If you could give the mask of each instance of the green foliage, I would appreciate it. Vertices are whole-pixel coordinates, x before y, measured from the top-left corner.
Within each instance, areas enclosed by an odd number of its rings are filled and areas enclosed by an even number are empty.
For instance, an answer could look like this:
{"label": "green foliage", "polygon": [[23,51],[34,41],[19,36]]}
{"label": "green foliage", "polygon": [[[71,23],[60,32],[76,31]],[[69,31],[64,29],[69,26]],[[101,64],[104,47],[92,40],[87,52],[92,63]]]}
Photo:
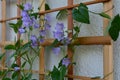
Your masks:
{"label": "green foliage", "polygon": [[1,54],[0,55],[0,61],[5,55],[5,53]]}
{"label": "green foliage", "polygon": [[12,79],[15,80],[17,80],[19,75],[19,72],[18,71],[14,71],[12,75]]}
{"label": "green foliage", "polygon": [[1,80],[12,80],[9,78],[4,78]]}
{"label": "green foliage", "polygon": [[53,71],[51,73],[52,80],[59,80],[60,78],[60,73],[58,69],[54,66]]}
{"label": "green foliage", "polygon": [[57,13],[56,18],[56,19],[61,20],[65,19],[67,17],[68,13],[66,9],[62,10],[61,10]]}
{"label": "green foliage", "polygon": [[50,73],[52,80],[64,80],[64,79],[66,72],[67,68],[63,65],[59,68],[58,69],[55,65],[54,67],[51,73]]}
{"label": "green foliage", "polygon": [[45,10],[50,10],[50,8],[48,4],[46,2],[45,6]]}
{"label": "green foliage", "polygon": [[11,45],[6,45],[4,48],[4,49],[9,50],[15,50],[17,48],[15,46],[10,44]]}
{"label": "green foliage", "polygon": [[73,19],[79,22],[84,23],[90,24],[89,17],[88,8],[85,4],[81,3],[80,4],[77,10],[75,7],[72,11]]}
{"label": "green foliage", "polygon": [[31,18],[32,16],[35,17],[36,20],[39,16],[39,13],[34,13],[30,14]]}
{"label": "green foliage", "polygon": [[17,3],[17,7],[21,9],[22,11],[24,8],[23,4],[18,5]]}
{"label": "green foliage", "polygon": [[20,20],[16,23],[9,23],[10,27],[13,28],[14,32],[17,33],[19,28],[22,26],[22,20]]}
{"label": "green foliage", "polygon": [[73,28],[75,32],[72,38],[72,40],[73,40],[78,37],[78,35],[80,31],[80,27],[77,26]]}
{"label": "green foliage", "polygon": [[116,41],[119,35],[120,29],[120,18],[119,14],[115,16],[111,23],[111,25],[109,29],[109,34],[114,41]]}
{"label": "green foliage", "polygon": [[103,17],[105,18],[110,19],[112,18],[107,14],[103,12],[98,14]]}

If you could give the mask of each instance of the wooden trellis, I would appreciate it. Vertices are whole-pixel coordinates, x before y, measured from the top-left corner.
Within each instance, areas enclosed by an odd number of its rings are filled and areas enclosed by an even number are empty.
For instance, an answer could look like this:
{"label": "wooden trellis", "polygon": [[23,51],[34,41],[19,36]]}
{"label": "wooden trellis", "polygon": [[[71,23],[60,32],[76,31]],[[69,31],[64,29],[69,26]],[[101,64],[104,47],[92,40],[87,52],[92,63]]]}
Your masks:
{"label": "wooden trellis", "polygon": [[[106,75],[112,72],[113,72],[113,53],[112,49],[113,47],[111,38],[108,36],[95,36],[91,37],[79,37],[72,42],[71,45],[75,45],[79,44],[84,45],[104,45],[104,53],[103,58],[104,60],[103,59],[104,67],[103,65],[104,69],[104,75]],[[0,23],[2,24],[1,28],[2,26],[2,41],[0,42],[0,46],[2,49],[3,54],[5,52],[4,47],[7,44],[12,44],[10,43],[14,44],[14,42],[6,41],[6,21],[14,20],[15,19],[19,19],[20,17],[20,11],[21,10],[17,9],[17,17],[7,18],[6,17],[6,1],[8,0],[1,0],[2,4],[1,6],[2,10],[1,12],[2,16],[1,20],[0,18]],[[40,78],[38,79],[43,80],[44,80],[44,76],[45,72],[44,73],[45,68],[44,53],[44,47],[50,45],[55,40],[53,39],[46,39],[44,43],[40,44],[41,49],[40,56],[40,70],[38,71],[33,71],[35,70],[31,71],[34,73],[38,73],[40,74]],[[42,7],[42,8],[39,13],[41,15],[43,15],[42,18],[44,17],[44,14],[53,12],[65,9],[67,9],[69,14],[72,14],[72,8],[79,6],[79,4],[75,4],[74,6],[73,1],[74,0],[68,0],[68,6],[58,8],[50,10],[45,11],[45,0],[40,0],[40,4],[43,3],[41,7]],[[84,4],[88,5],[100,3],[103,3],[104,11],[108,10],[113,4],[112,5],[112,0],[95,0],[93,1],[85,2]],[[68,75],[65,76],[68,77],[68,80],[73,80],[75,77],[75,79],[86,80],[101,80],[99,79],[91,79],[90,77],[80,76],[75,76],[73,72],[73,66],[70,66],[69,70],[68,71]],[[70,30],[70,33],[67,35],[71,38],[73,34],[72,35],[73,23],[72,15],[68,15],[68,30]],[[72,59],[73,55],[73,52],[69,47],[68,45],[68,54],[70,59]],[[113,80],[113,73],[111,74],[104,79],[106,80]],[[0,69],[6,69],[5,66],[5,57],[2,61],[2,67]],[[103,19],[104,21],[104,27],[103,25],[104,29],[108,23],[108,20],[107,19]],[[21,65],[20,59],[18,56],[17,64],[20,65]],[[107,12],[108,14],[112,16],[112,10],[111,10]],[[17,0],[17,4],[20,4],[21,0]],[[19,33],[18,36],[18,40],[20,36],[20,35]],[[24,42],[26,42],[25,40]],[[61,43],[60,45],[62,45]]]}

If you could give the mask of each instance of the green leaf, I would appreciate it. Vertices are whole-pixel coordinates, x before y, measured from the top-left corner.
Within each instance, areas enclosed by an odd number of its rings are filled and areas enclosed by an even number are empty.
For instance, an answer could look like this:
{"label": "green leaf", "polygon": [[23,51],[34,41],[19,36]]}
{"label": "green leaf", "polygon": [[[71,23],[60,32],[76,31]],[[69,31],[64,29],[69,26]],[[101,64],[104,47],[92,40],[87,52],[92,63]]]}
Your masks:
{"label": "green leaf", "polygon": [[66,74],[66,70],[67,70],[66,66],[63,65],[60,69],[60,80],[64,80],[64,78]]}
{"label": "green leaf", "polygon": [[59,42],[56,38],[53,43],[48,47],[51,48],[52,48],[56,46]]}
{"label": "green leaf", "polygon": [[24,80],[31,80],[32,74],[30,73],[28,73]]}
{"label": "green leaf", "polygon": [[120,18],[119,14],[117,15],[116,15],[111,23],[111,27],[109,29],[109,34],[114,41],[116,41],[118,39],[120,28]]}
{"label": "green leaf", "polygon": [[57,13],[56,18],[56,19],[61,20],[62,20],[66,18],[68,13],[66,9],[62,10],[61,10]]}
{"label": "green leaf", "polygon": [[4,78],[1,80],[12,80],[9,78]]}
{"label": "green leaf", "polygon": [[10,27],[13,28],[14,32],[17,33],[18,31],[17,25],[13,23],[9,23]]}
{"label": "green leaf", "polygon": [[14,32],[17,33],[19,28],[22,26],[22,20],[21,19],[19,20],[18,21],[16,24],[12,23],[9,23],[10,27],[13,28]]}
{"label": "green leaf", "polygon": [[80,4],[78,8],[79,9],[75,9],[75,7],[72,11],[73,19],[79,22],[90,24],[89,17],[88,8],[85,4],[81,3]]}
{"label": "green leaf", "polygon": [[50,10],[50,8],[48,4],[46,2],[45,6],[45,10]]}
{"label": "green leaf", "polygon": [[33,13],[31,14],[30,15],[30,16],[34,16],[36,20],[39,15],[39,13]]}
{"label": "green leaf", "polygon": [[104,31],[104,34],[105,36],[109,34],[109,30],[111,26],[111,24],[113,20],[114,19],[111,19],[108,24]]}
{"label": "green leaf", "polygon": [[6,45],[4,49],[9,50],[15,50],[16,49],[15,46],[10,44],[11,45]]}
{"label": "green leaf", "polygon": [[16,71],[12,74],[12,79],[14,79],[18,77],[19,73],[20,72]]}
{"label": "green leaf", "polygon": [[0,55],[0,61],[5,55],[5,53],[1,54]]}
{"label": "green leaf", "polygon": [[103,17],[105,18],[110,19],[112,18],[107,14],[103,12],[98,14]]}
{"label": "green leaf", "polygon": [[13,28],[14,32],[17,33],[19,28],[22,26],[22,20],[21,19],[19,20],[18,21],[16,24],[12,23],[9,23],[10,27]]}
{"label": "green leaf", "polygon": [[19,7],[22,11],[24,8],[23,4],[19,5],[17,3],[17,7]]}
{"label": "green leaf", "polygon": [[79,33],[80,31],[80,27],[76,26],[75,28],[74,26],[74,30]]}
{"label": "green leaf", "polygon": [[22,65],[22,69],[24,67],[27,62],[25,61]]}
{"label": "green leaf", "polygon": [[52,80],[60,80],[60,71],[54,66],[52,73],[51,71],[51,76]]}
{"label": "green leaf", "polygon": [[12,64],[11,66],[12,68],[16,67],[20,67],[16,64]]}
{"label": "green leaf", "polygon": [[62,62],[63,59],[68,57],[68,55],[67,55],[61,59],[59,63],[58,67],[59,69],[62,65],[63,67]]}

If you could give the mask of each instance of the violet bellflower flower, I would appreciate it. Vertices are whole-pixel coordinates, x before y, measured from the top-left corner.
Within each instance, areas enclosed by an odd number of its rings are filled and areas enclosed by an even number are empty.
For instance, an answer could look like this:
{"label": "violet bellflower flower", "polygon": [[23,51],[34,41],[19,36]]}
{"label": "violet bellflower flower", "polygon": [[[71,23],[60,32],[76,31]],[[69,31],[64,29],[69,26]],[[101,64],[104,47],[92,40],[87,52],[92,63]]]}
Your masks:
{"label": "violet bellflower flower", "polygon": [[30,40],[33,42],[31,44],[33,47],[38,46],[37,37],[35,35],[31,35]]}
{"label": "violet bellflower flower", "polygon": [[39,28],[40,26],[40,24],[36,21],[38,20],[34,18],[36,17],[32,17],[33,24],[34,28]]}
{"label": "violet bellflower flower", "polygon": [[64,37],[64,32],[60,32],[54,31],[53,34],[55,39],[57,39],[59,41],[63,39]]}
{"label": "violet bellflower flower", "polygon": [[40,25],[38,23],[34,23],[34,28],[39,28]]}
{"label": "violet bellflower flower", "polygon": [[62,23],[57,23],[55,27],[55,30],[58,32],[64,32],[64,24]]}
{"label": "violet bellflower flower", "polygon": [[62,39],[61,43],[65,45],[66,45],[70,44],[71,40],[67,37],[64,37],[64,39]]}
{"label": "violet bellflower flower", "polygon": [[20,67],[14,67],[14,71],[19,71],[20,69]]}
{"label": "violet bellflower flower", "polygon": [[51,25],[46,23],[45,26],[45,30],[50,30],[51,26]]}
{"label": "violet bellflower flower", "polygon": [[40,38],[39,41],[41,43],[45,42],[44,41],[44,38]]}
{"label": "violet bellflower flower", "polygon": [[24,11],[24,9],[21,13],[22,18],[23,17],[25,17],[29,16],[27,12],[28,11]]}
{"label": "violet bellflower flower", "polygon": [[46,30],[40,30],[39,33],[40,31],[40,36],[45,37],[46,33]]}
{"label": "violet bellflower flower", "polygon": [[53,53],[57,55],[59,54],[61,49],[59,48],[61,47],[56,47],[52,49]]}
{"label": "violet bellflower flower", "polygon": [[33,7],[32,6],[30,3],[26,3],[25,5],[24,3],[24,9],[25,11],[32,10]]}
{"label": "violet bellflower flower", "polygon": [[67,68],[70,63],[71,63],[69,58],[64,58],[62,61],[62,65],[65,65]]}
{"label": "violet bellflower flower", "polygon": [[61,41],[64,37],[64,27],[63,23],[57,23],[55,27],[55,31],[53,31],[54,38],[55,38],[59,41]]}
{"label": "violet bellflower flower", "polygon": [[25,33],[25,29],[23,28],[19,28],[19,30],[18,30],[20,34]]}
{"label": "violet bellflower flower", "polygon": [[51,19],[49,15],[45,15],[45,19],[48,23],[50,20]]}
{"label": "violet bellflower flower", "polygon": [[31,18],[29,17],[31,16],[24,16],[26,17],[22,17],[23,25],[23,26],[28,27],[33,25],[33,22]]}

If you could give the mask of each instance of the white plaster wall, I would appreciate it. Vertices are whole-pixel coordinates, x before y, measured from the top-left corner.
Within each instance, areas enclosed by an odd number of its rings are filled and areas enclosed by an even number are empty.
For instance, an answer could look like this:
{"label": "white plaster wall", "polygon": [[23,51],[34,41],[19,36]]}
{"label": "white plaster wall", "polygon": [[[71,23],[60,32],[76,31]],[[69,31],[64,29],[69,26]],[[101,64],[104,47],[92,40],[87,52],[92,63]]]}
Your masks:
{"label": "white plaster wall", "polygon": [[[74,71],[76,75],[88,76],[92,77],[99,76],[103,77],[103,46],[99,45],[95,45],[93,46],[75,46],[74,60],[77,64],[76,65]],[[90,15],[91,24],[89,25],[83,24],[81,28],[81,32],[80,32],[79,36],[90,36],[103,35],[102,23],[102,18],[98,16],[91,14]],[[120,45],[120,38],[115,42],[114,43],[114,75],[115,79],[113,80],[119,80],[120,78],[120,51],[119,53]],[[53,65],[57,65],[57,62],[66,54],[61,51],[61,54],[58,56],[55,55],[46,48],[45,59],[46,57],[45,63],[46,61],[46,69],[52,69]],[[8,2],[8,6],[11,6],[7,8],[7,17],[8,17],[16,16],[16,9],[15,4],[16,0],[7,0]],[[49,4],[51,8],[61,7],[62,6],[66,6],[67,4],[67,0],[46,0],[48,4]],[[53,13],[48,14],[51,15],[51,19],[50,23],[52,26],[52,30],[50,31],[53,31],[55,23],[58,22],[63,22],[67,28],[67,20],[59,21],[55,19],[57,12],[55,12]],[[101,12],[103,8],[102,6],[104,6],[101,4],[97,4],[95,5],[89,6],[89,9],[96,12]],[[118,13],[120,13],[120,8],[119,10],[120,4],[120,0],[114,0],[113,2],[115,7],[114,10],[114,15]],[[14,40],[14,36],[12,36],[13,32],[10,28],[7,28],[8,32],[7,33],[8,36],[7,37],[8,40]],[[39,66],[38,68],[39,63],[37,58],[34,64],[34,68],[32,69],[38,70]],[[33,1],[33,5],[36,7],[39,3],[37,2],[40,0],[26,0],[29,1]],[[88,1],[90,0],[74,0],[74,3],[78,3]],[[48,32],[51,33],[46,37],[52,37],[52,32]],[[38,75],[33,76],[38,78]],[[0,14],[1,14],[1,7],[0,8]],[[0,25],[0,31],[1,29],[1,23]],[[1,30],[0,32],[0,38],[1,36]],[[1,19],[1,15],[0,15],[0,19]],[[1,1],[0,4],[1,5]],[[14,20],[13,22],[15,22]]]}

